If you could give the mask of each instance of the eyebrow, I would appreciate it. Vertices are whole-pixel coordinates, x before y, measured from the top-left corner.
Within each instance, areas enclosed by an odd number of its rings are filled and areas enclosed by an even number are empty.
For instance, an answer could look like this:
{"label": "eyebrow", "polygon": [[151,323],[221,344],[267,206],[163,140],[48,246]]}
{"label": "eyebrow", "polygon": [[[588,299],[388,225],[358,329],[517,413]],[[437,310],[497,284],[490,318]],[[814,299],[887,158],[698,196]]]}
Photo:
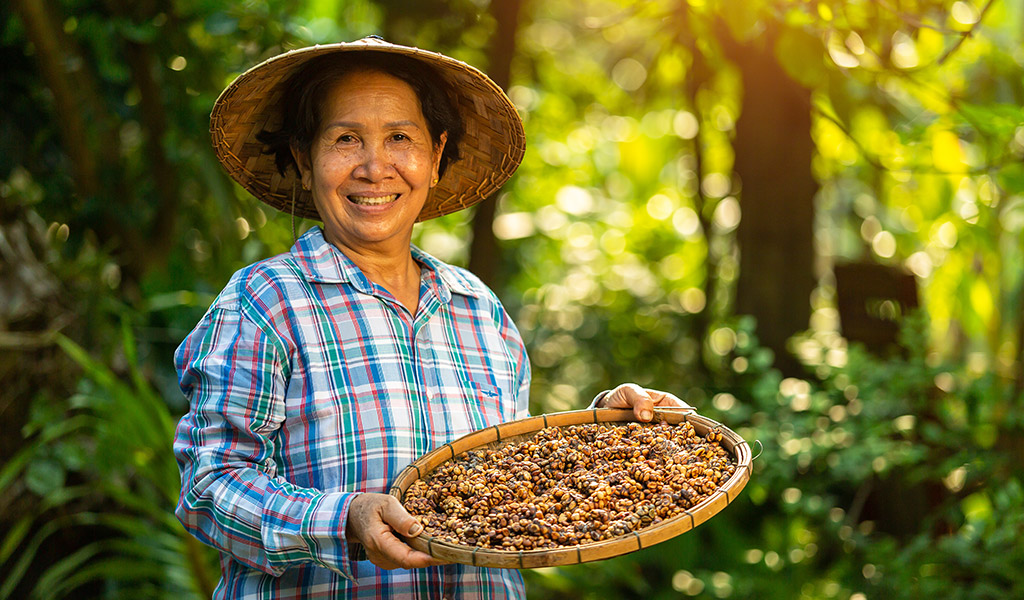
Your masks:
{"label": "eyebrow", "polygon": [[[324,127],[324,131],[334,128],[341,128],[358,129],[365,126],[361,122],[339,121],[331,123]],[[385,128],[411,127],[420,128],[418,124],[411,120],[400,120],[391,122],[385,124]]]}

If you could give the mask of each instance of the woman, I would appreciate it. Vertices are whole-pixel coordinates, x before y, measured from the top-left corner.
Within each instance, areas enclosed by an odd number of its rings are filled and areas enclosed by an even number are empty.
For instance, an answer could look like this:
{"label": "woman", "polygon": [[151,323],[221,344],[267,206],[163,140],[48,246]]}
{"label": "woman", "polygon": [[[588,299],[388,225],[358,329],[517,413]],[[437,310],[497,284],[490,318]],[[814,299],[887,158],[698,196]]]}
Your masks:
{"label": "woman", "polygon": [[[521,337],[494,294],[470,273],[438,261],[410,244],[414,223],[472,205],[496,190],[514,172],[523,154],[522,122],[504,94],[482,73],[449,57],[370,39],[303,49],[272,58],[239,77],[219,97],[210,121],[216,154],[232,176],[260,200],[295,215],[324,222],[298,238],[290,252],[257,263],[237,272],[175,355],[181,385],[191,405],[177,428],[175,450],[184,480],[177,515],[191,533],[222,551],[222,576],[215,598],[417,598],[421,597],[520,598],[525,595],[519,572],[443,564],[405,544],[403,536],[416,536],[423,527],[385,492],[397,473],[420,455],[467,432],[527,415],[530,368]],[[640,420],[650,420],[652,405],[682,404],[676,397],[626,384],[598,398],[594,405],[633,408]]]}

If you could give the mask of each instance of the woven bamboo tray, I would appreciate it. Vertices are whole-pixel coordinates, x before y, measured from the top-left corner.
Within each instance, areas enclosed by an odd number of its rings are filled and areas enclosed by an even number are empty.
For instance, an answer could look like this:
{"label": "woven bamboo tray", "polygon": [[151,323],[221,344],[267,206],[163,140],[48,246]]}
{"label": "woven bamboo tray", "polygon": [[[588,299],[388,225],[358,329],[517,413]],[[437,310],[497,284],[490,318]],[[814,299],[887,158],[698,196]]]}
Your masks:
{"label": "woven bamboo tray", "polygon": [[[446,561],[476,566],[522,569],[574,564],[605,559],[637,551],[685,533],[711,518],[736,499],[750,477],[752,456],[750,446],[736,433],[715,421],[699,415],[693,410],[656,410],[652,422],[665,421],[674,425],[687,420],[700,436],[717,427],[722,433],[721,443],[737,462],[735,472],[715,493],[696,506],[677,516],[628,534],[596,542],[552,549],[511,551],[455,544],[436,539],[424,533],[407,541],[414,548]],[[390,494],[402,501],[405,493],[416,480],[427,476],[441,464],[467,451],[508,441],[528,438],[543,428],[591,423],[621,423],[635,420],[630,409],[591,409],[537,416],[489,427],[463,436],[424,455],[401,472],[390,490]]]}

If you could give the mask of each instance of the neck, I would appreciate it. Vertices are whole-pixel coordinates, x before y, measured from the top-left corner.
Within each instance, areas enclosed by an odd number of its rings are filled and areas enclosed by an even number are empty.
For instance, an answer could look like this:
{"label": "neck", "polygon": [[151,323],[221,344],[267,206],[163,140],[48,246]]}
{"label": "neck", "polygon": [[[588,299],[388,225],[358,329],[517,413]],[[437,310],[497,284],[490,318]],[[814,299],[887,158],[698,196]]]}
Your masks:
{"label": "neck", "polygon": [[396,245],[385,248],[354,248],[343,245],[337,240],[327,236],[327,240],[344,254],[366,275],[369,280],[387,290],[406,307],[410,314],[415,314],[418,302],[421,273],[419,264],[413,259],[409,242],[400,247]]}

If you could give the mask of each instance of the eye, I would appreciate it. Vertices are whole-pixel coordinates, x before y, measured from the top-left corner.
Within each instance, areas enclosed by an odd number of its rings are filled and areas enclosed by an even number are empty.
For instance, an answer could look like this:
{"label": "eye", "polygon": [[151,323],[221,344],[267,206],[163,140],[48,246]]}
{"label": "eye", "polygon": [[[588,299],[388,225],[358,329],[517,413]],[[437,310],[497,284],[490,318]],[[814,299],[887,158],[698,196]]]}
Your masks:
{"label": "eye", "polygon": [[351,134],[343,134],[338,137],[336,141],[339,143],[351,143],[355,141],[356,137]]}
{"label": "eye", "polygon": [[405,141],[409,139],[409,138],[406,134],[402,133],[395,133],[393,134],[392,135],[392,140],[395,141]]}

